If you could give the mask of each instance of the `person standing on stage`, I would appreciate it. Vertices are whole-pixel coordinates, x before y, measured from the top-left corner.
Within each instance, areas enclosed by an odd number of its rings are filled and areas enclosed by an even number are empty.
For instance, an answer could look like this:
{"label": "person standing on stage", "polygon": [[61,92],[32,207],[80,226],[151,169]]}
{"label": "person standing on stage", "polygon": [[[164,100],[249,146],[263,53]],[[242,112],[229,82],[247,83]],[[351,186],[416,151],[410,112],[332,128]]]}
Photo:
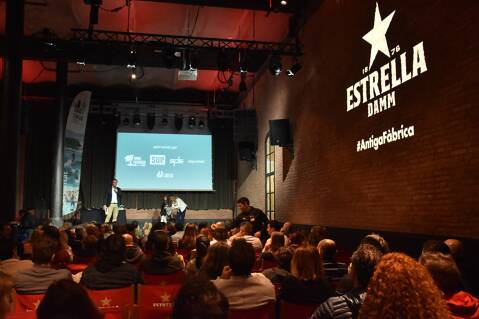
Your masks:
{"label": "person standing on stage", "polygon": [[180,198],[176,196],[170,196],[170,200],[172,209],[176,209],[177,210],[176,217],[176,223],[179,223],[184,224],[185,217],[187,208],[187,204]]}
{"label": "person standing on stage", "polygon": [[168,218],[171,213],[171,208],[169,205],[167,196],[164,196],[160,212],[160,222],[168,223]]}
{"label": "person standing on stage", "polygon": [[232,224],[232,232],[234,233],[238,231],[241,224],[246,221],[250,222],[253,226],[252,233],[255,237],[265,240],[267,236],[267,232],[266,229],[269,221],[265,213],[261,210],[250,205],[249,199],[245,197],[241,197],[237,202],[240,213],[234,220]]}
{"label": "person standing on stage", "polygon": [[119,212],[119,205],[121,205],[121,200],[122,194],[121,189],[117,186],[118,182],[117,179],[113,179],[111,188],[107,192],[104,199],[104,205],[103,207],[106,213],[105,223],[109,223],[111,218],[114,224],[117,220]]}

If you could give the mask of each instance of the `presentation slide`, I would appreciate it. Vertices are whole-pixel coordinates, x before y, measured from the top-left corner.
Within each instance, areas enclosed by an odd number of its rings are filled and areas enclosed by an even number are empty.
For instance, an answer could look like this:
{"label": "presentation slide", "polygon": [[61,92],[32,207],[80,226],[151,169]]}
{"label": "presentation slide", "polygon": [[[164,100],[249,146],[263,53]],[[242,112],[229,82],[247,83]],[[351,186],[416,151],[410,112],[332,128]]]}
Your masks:
{"label": "presentation slide", "polygon": [[161,191],[213,191],[212,172],[212,135],[167,134],[118,132],[117,137],[116,166],[116,177],[119,182],[118,186],[124,190]]}

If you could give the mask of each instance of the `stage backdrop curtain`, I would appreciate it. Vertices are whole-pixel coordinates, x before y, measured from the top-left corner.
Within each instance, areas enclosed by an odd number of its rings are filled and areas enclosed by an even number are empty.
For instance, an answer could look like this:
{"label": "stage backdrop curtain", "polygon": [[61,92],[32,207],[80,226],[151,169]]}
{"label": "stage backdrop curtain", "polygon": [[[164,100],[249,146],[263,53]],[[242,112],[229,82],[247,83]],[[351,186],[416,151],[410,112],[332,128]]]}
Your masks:
{"label": "stage backdrop curtain", "polygon": [[[81,206],[85,208],[100,208],[103,204],[103,199],[114,175],[115,165],[116,137],[116,126],[114,118],[91,114],[88,120],[86,131],[83,157],[80,193]],[[232,209],[234,205],[234,148],[231,122],[221,122],[212,126],[213,144],[213,163],[214,185],[215,192],[177,192],[173,193],[185,201],[191,209]],[[167,192],[123,192],[123,204],[128,208],[148,209],[161,207],[163,196]],[[121,180],[118,185],[121,187]]]}

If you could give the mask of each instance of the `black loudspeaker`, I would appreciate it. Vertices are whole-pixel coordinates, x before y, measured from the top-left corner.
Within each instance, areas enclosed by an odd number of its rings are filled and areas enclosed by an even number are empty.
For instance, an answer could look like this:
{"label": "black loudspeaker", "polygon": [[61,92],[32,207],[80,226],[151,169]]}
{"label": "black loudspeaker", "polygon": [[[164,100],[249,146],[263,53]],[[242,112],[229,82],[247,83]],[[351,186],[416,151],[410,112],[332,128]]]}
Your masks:
{"label": "black loudspeaker", "polygon": [[240,142],[238,143],[239,151],[239,156],[240,160],[245,161],[254,161],[256,156],[255,155],[256,151],[255,148],[255,144],[250,142]]}
{"label": "black loudspeaker", "polygon": [[251,142],[257,145],[257,124],[256,111],[253,109],[243,109],[234,111],[233,136],[234,142]]}
{"label": "black loudspeaker", "polygon": [[291,139],[289,121],[288,119],[279,119],[277,120],[270,120],[269,123],[270,132],[269,130],[270,137],[270,141],[271,145],[277,145],[282,147],[291,145],[292,142]]}

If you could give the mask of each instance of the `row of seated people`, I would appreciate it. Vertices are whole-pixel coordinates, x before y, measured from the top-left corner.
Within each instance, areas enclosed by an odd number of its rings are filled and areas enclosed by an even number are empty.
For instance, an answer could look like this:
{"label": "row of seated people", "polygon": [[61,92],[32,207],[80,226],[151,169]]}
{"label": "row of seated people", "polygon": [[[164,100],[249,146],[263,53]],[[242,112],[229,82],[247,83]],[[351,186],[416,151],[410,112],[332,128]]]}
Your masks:
{"label": "row of seated people", "polygon": [[[284,233],[278,232],[278,225],[268,224],[270,240],[265,243],[261,254],[260,249],[251,242],[248,223],[243,223],[238,234],[231,239],[220,234],[225,232],[222,226],[216,224],[213,241],[206,234],[194,236],[193,247],[197,255],[186,263],[182,256],[175,253],[174,242],[167,229],[156,229],[149,233],[144,256],[140,261],[132,264],[126,262],[129,242],[127,234],[110,234],[107,238],[98,241],[96,261],[74,277],[82,286],[92,289],[115,289],[143,283],[149,280],[148,275],[159,275],[186,270],[190,277],[206,277],[227,300],[229,309],[253,309],[270,304],[278,299],[295,304],[309,305],[306,312],[299,316],[289,315],[282,312],[284,318],[308,318],[354,318],[361,314],[365,318],[446,318],[450,316],[457,318],[475,318],[479,315],[477,299],[461,290],[461,279],[453,258],[442,250],[430,249],[421,256],[420,264],[411,258],[397,253],[388,254],[387,242],[378,235],[367,235],[352,256],[348,275],[338,283],[337,278],[341,275],[342,264],[334,262],[334,240],[321,240],[316,248],[302,236],[296,233],[286,237]],[[50,264],[58,248],[52,238],[44,234],[32,242],[33,266],[23,265],[26,269],[17,271],[12,279],[17,293],[44,293],[52,283],[62,279],[72,279],[71,273],[64,269],[53,269]],[[266,270],[262,273],[254,273],[258,268],[258,255],[263,262],[272,256],[275,267]]]}

